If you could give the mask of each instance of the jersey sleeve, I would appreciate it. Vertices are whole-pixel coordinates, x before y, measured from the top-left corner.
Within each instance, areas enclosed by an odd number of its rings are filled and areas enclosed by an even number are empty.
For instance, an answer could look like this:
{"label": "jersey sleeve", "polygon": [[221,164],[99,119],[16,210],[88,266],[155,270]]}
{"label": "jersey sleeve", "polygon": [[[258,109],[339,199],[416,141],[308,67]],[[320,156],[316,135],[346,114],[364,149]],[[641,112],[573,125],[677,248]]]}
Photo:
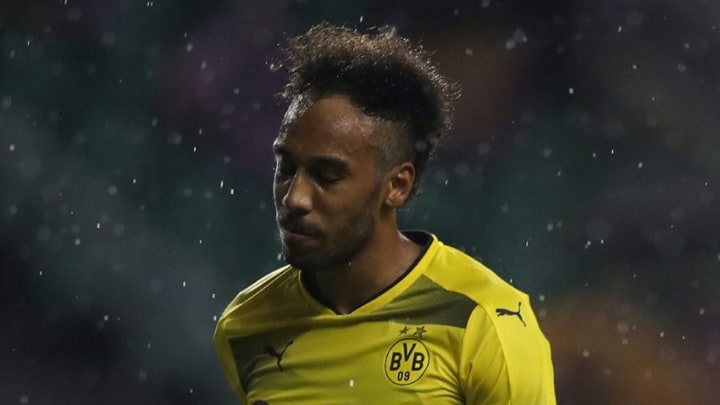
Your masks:
{"label": "jersey sleeve", "polygon": [[551,356],[549,343],[542,333],[530,306],[528,296],[521,293],[513,298],[504,300],[499,307],[477,306],[470,316],[463,339],[460,363],[460,380],[467,405],[511,404],[518,405],[555,405],[554,380]]}
{"label": "jersey sleeve", "polygon": [[223,371],[231,387],[243,404],[247,404],[247,395],[242,387],[238,373],[238,370],[229,340],[224,329],[225,318],[221,318],[216,327],[213,339],[220,363]]}

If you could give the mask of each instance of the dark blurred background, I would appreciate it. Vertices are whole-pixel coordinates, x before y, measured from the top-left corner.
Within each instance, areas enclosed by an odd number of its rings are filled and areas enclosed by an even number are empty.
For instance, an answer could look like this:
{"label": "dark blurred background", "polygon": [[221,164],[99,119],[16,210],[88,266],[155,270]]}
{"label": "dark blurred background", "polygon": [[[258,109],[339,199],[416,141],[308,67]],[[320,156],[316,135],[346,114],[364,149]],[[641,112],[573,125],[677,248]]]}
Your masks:
{"label": "dark blurred background", "polygon": [[465,92],[456,106],[456,126],[425,182],[424,195],[402,214],[404,227],[426,229],[478,258],[532,297],[534,308],[553,347],[558,399],[561,404],[710,404],[720,396],[720,3],[711,0],[509,1],[262,1],[76,0],[2,1],[0,8],[0,404],[237,404],[218,366],[211,340],[216,318],[233,295],[257,277],[281,265],[271,200],[272,144],[285,106],[276,96],[286,78],[267,69],[287,39],[324,20],[365,29],[388,24],[432,51],[443,73],[462,84]]}

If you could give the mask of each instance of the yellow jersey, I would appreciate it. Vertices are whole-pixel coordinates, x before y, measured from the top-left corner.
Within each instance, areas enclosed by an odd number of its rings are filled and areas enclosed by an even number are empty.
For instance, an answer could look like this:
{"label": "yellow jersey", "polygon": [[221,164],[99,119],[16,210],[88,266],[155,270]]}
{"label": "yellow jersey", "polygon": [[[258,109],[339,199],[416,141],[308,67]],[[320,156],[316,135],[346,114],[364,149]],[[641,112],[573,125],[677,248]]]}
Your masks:
{"label": "yellow jersey", "polygon": [[431,404],[435,405],[480,404],[555,404],[553,369],[549,343],[541,332],[527,295],[517,290],[480,263],[462,252],[441,242],[433,235],[421,232],[405,232],[406,236],[425,245],[423,253],[403,277],[383,292],[349,314],[337,314],[314,299],[303,286],[300,270],[286,266],[272,272],[238,294],[227,307],[217,323],[214,340],[224,373],[242,402],[249,405],[320,404]]}

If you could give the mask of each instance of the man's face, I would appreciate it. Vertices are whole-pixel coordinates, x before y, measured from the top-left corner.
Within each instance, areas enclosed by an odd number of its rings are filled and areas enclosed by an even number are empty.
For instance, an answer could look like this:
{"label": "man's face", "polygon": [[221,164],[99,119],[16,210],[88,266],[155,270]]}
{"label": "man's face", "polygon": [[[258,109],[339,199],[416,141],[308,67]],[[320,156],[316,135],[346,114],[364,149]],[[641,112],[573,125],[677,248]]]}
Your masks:
{"label": "man's face", "polygon": [[363,250],[373,235],[381,204],[382,178],[376,173],[375,150],[372,143],[375,121],[365,114],[346,97],[337,95],[320,98],[313,102],[294,102],[286,114],[280,134],[274,144],[276,163],[274,182],[274,199],[283,252],[288,262],[295,267],[307,271],[314,271],[334,268],[348,263]]}

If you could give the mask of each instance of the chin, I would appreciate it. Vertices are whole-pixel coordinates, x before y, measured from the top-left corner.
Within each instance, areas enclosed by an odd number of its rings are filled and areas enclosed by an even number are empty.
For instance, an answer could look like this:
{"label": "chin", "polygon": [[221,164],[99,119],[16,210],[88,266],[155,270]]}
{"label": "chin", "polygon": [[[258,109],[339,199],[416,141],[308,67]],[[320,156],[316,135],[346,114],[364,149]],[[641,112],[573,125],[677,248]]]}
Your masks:
{"label": "chin", "polygon": [[307,272],[312,272],[321,271],[326,268],[327,268],[328,262],[325,255],[316,255],[308,253],[304,254],[300,254],[299,252],[288,249],[284,245],[283,250],[286,262],[296,269]]}

